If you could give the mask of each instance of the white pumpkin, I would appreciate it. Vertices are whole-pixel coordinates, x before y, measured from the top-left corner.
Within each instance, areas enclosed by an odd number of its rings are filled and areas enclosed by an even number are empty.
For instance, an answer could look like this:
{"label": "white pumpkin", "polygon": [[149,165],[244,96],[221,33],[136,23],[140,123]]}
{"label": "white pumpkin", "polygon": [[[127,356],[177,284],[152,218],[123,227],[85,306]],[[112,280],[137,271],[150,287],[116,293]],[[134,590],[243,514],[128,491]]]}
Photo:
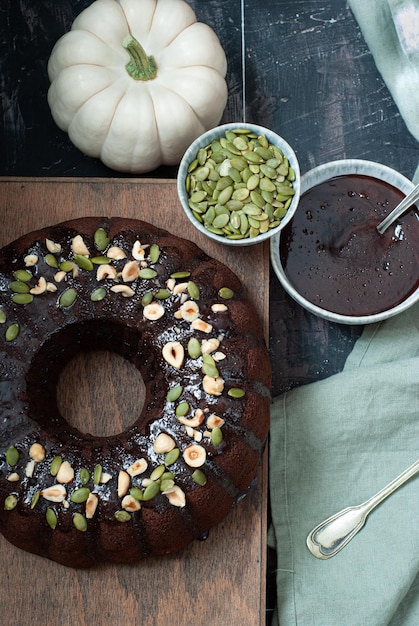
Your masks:
{"label": "white pumpkin", "polygon": [[61,37],[54,46],[48,64],[48,73],[51,83],[48,93],[48,101],[55,124],[68,133],[71,141],[85,154],[100,158],[108,167],[122,172],[141,173],[150,171],[163,164],[174,165],[179,163],[188,145],[199,135],[218,124],[228,99],[225,78],[227,66],[225,54],[215,33],[210,27],[197,21],[194,11],[184,0],[96,0],[75,19],[70,31]]}

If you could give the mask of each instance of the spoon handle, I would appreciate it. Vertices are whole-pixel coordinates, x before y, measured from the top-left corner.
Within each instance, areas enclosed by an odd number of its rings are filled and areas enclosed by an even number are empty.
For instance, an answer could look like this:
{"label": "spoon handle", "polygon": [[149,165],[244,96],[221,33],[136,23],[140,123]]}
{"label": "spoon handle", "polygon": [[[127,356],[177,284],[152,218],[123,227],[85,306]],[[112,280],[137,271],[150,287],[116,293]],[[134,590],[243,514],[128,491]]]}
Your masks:
{"label": "spoon handle", "polygon": [[380,234],[383,234],[386,229],[399,217],[413,205],[419,198],[419,185],[416,185],[408,195],[391,211],[387,217],[386,217],[378,224],[377,229]]}
{"label": "spoon handle", "polygon": [[419,471],[419,458],[398,476],[381,490],[365,502],[359,505],[346,508],[340,511],[327,519],[314,528],[309,534],[306,541],[307,546],[312,554],[320,559],[327,559],[332,557],[348,544],[351,539],[359,532],[364,525],[368,514],[380,503]]}

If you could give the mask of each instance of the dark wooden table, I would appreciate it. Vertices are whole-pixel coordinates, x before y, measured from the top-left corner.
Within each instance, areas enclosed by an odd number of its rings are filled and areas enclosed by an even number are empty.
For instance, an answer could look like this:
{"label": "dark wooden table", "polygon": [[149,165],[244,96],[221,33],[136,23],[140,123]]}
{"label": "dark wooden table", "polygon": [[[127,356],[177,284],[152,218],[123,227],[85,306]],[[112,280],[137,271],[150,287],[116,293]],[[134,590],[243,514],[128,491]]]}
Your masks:
{"label": "dark wooden table", "polygon": [[[408,131],[377,69],[356,22],[345,0],[189,0],[200,20],[206,22],[217,32],[227,55],[229,97],[223,120],[256,122],[271,128],[280,134],[294,147],[303,173],[316,165],[339,158],[360,158],[378,161],[394,168],[411,179],[419,160],[418,144]],[[108,178],[118,176],[100,163],[82,155],[53,123],[46,100],[48,86],[46,63],[53,44],[70,26],[76,14],[90,4],[90,0],[66,0],[58,3],[54,0],[2,0],[0,8],[0,70],[1,90],[0,147],[0,176],[37,177],[95,177]],[[270,293],[270,348],[274,370],[274,395],[296,386],[317,380],[339,371],[362,329],[333,324],[310,315],[293,302],[283,291],[275,277],[271,274]],[[160,168],[147,176],[157,178],[176,178],[176,168]]]}

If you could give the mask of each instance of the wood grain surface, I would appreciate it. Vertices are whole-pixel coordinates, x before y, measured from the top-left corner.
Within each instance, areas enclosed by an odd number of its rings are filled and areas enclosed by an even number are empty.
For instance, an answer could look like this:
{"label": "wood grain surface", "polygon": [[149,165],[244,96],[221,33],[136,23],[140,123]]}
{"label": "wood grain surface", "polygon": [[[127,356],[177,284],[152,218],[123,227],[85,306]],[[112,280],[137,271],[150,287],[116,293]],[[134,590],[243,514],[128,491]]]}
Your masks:
{"label": "wood grain surface", "polygon": [[[220,525],[211,530],[207,541],[192,544],[178,555],[147,559],[134,566],[103,565],[92,570],[73,570],[17,549],[0,537],[1,562],[0,575],[0,623],[4,626],[45,626],[96,626],[123,624],[143,626],[235,625],[254,626],[265,623],[266,551],[266,514],[267,482],[265,453],[257,478],[257,484]],[[180,236],[194,239],[206,252],[229,265],[240,276],[268,330],[268,248],[264,244],[235,250],[214,243],[195,232],[180,209],[174,181],[107,179],[4,179],[0,180],[1,246],[31,230],[82,215],[116,215],[147,220]],[[138,373],[120,357],[103,352],[82,355],[68,364],[60,379],[58,395],[63,413],[74,425],[106,434],[130,424],[130,416],[141,400],[136,397]]]}

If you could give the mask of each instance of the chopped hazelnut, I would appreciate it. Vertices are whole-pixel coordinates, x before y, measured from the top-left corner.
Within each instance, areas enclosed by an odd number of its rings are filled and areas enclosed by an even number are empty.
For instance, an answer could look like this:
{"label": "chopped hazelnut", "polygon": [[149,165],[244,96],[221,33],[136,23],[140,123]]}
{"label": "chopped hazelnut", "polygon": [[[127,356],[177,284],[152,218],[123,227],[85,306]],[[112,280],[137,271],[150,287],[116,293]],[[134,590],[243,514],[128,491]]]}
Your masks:
{"label": "chopped hazelnut", "polygon": [[68,461],[63,461],[65,462],[62,462],[58,471],[56,478],[59,483],[69,483],[73,481],[74,477],[74,471]]}
{"label": "chopped hazelnut", "polygon": [[64,501],[66,497],[66,490],[64,486],[60,484],[59,485],[55,484],[41,491],[41,496],[47,500],[50,501],[59,503]]}
{"label": "chopped hazelnut", "polygon": [[33,295],[39,295],[45,292],[46,291],[47,283],[45,278],[44,277],[40,277],[36,286],[30,289],[30,293]]}
{"label": "chopped hazelnut", "polygon": [[170,436],[165,433],[160,433],[154,442],[154,451],[158,454],[169,452],[174,449],[176,445],[174,440]]}
{"label": "chopped hazelnut", "polygon": [[34,460],[34,461],[39,462],[43,461],[45,458],[45,449],[42,445],[38,443],[35,443],[31,445],[29,452],[30,457]]}
{"label": "chopped hazelnut", "polygon": [[209,324],[201,319],[198,318],[198,319],[193,320],[191,325],[194,330],[198,330],[202,332],[209,333],[212,331],[212,325]]}
{"label": "chopped hazelnut", "polygon": [[98,505],[98,497],[95,493],[90,493],[86,502],[85,508],[86,518],[88,519],[92,519],[94,515]]}
{"label": "chopped hazelnut", "polygon": [[205,463],[206,459],[206,450],[202,446],[195,444],[191,444],[184,449],[183,456],[186,463],[191,467],[200,467]]}
{"label": "chopped hazelnut", "polygon": [[150,321],[154,321],[161,318],[164,315],[165,311],[164,307],[157,301],[153,301],[144,307],[143,312],[144,317]]}
{"label": "chopped hazelnut", "polygon": [[203,379],[203,387],[205,392],[211,395],[217,396],[221,395],[224,388],[224,381],[221,377],[213,378],[207,375],[205,375]]}
{"label": "chopped hazelnut", "polygon": [[77,254],[85,256],[89,256],[89,251],[87,248],[81,235],[76,235],[72,240],[72,242],[71,246],[74,253],[75,254]]}
{"label": "chopped hazelnut", "polygon": [[129,488],[130,484],[130,477],[128,473],[123,470],[119,472],[118,479],[118,495],[119,497],[123,497],[127,492]]}
{"label": "chopped hazelnut", "polygon": [[177,369],[181,369],[184,359],[184,349],[180,342],[172,342],[172,341],[165,344],[162,350],[163,357],[168,364],[171,365]]}
{"label": "chopped hazelnut", "polygon": [[182,508],[186,505],[186,497],[184,493],[179,486],[175,485],[168,490],[163,492],[164,496],[165,494],[172,505],[177,507]]}
{"label": "chopped hazelnut", "polygon": [[96,279],[99,281],[109,278],[113,279],[115,280],[117,276],[117,273],[114,267],[113,267],[109,264],[102,264],[104,265],[99,265],[99,266],[96,273]]}
{"label": "chopped hazelnut", "polygon": [[124,282],[131,282],[137,279],[139,275],[140,270],[137,261],[133,260],[135,261],[130,261],[126,263],[122,271],[122,278]]}
{"label": "chopped hazelnut", "polygon": [[143,473],[147,468],[148,464],[145,458],[136,460],[126,471],[132,477],[136,476]]}

